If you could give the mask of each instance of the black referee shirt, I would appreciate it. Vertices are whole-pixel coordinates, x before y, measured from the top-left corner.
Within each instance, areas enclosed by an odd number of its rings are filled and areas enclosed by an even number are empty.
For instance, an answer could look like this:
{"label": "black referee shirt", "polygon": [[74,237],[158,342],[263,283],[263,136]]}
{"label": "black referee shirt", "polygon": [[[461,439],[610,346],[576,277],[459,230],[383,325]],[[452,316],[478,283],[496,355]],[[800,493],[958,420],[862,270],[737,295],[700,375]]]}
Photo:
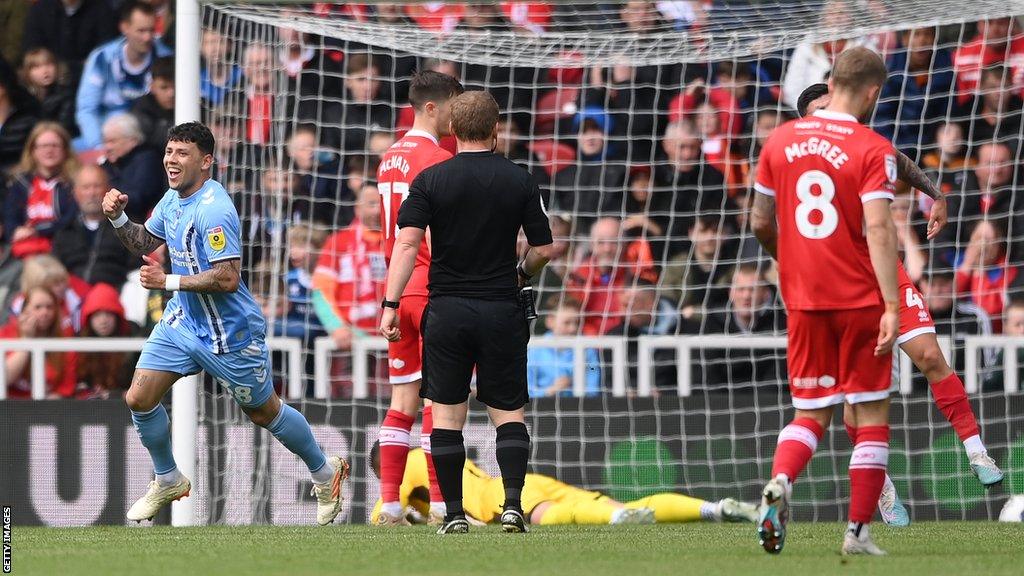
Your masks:
{"label": "black referee shirt", "polygon": [[503,157],[490,152],[463,152],[448,160],[430,167],[420,173],[411,185],[409,196],[402,204],[398,219],[398,227],[430,228],[431,262],[428,285],[431,296],[445,295],[496,300],[515,298],[517,291],[517,239],[520,228],[524,229],[530,246],[542,246],[552,243],[552,236],[538,188],[527,171]]}

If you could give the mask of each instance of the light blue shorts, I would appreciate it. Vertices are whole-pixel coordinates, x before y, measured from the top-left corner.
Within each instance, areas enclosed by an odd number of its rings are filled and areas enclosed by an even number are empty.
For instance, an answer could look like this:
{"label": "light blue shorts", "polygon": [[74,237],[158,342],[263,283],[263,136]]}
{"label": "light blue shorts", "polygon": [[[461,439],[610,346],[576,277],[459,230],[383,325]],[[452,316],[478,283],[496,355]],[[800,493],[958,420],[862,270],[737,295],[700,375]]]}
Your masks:
{"label": "light blue shorts", "polygon": [[263,340],[254,340],[243,349],[223,354],[214,354],[210,348],[187,330],[169,327],[161,321],[154,329],[143,349],[136,368],[190,375],[204,370],[228,389],[238,404],[248,408],[261,406],[268,400],[273,392],[271,373],[271,361],[268,348]]}

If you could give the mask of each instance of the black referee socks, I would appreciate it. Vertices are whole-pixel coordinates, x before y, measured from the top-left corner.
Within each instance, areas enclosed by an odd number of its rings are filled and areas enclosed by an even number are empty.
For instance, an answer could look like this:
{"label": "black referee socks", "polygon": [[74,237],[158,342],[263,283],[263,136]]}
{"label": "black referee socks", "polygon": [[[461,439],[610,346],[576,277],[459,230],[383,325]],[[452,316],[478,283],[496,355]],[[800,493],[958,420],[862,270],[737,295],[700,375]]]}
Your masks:
{"label": "black referee socks", "polygon": [[431,448],[431,455],[436,473],[439,486],[446,505],[447,512],[446,521],[458,516],[464,516],[463,504],[462,477],[466,456],[463,434],[460,430],[443,429],[434,427],[430,436]]}
{"label": "black referee socks", "polygon": [[496,457],[501,473],[505,494],[504,509],[513,508],[522,512],[521,498],[530,452],[530,438],[526,425],[520,422],[510,422],[499,426],[496,430]]}

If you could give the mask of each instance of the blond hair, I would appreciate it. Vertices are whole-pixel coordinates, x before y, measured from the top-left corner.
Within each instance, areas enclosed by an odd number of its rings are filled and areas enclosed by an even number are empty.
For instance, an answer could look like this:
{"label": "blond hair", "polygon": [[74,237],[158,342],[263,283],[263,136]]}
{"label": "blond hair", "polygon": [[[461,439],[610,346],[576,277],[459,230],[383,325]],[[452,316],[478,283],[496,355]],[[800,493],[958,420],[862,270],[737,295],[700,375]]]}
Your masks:
{"label": "blond hair", "polygon": [[321,227],[316,227],[303,223],[291,226],[288,230],[286,237],[288,245],[300,243],[308,243],[315,250],[319,250],[326,241],[328,235],[328,231]]}
{"label": "blond hair", "polygon": [[67,66],[55,56],[53,52],[44,47],[37,47],[26,52],[22,60],[22,64],[19,70],[19,78],[23,86],[34,96],[39,99],[45,96],[45,93],[29,81],[29,73],[32,68],[48,63],[53,64],[56,70],[55,86],[61,84],[67,77]]}
{"label": "blond hair", "polygon": [[71,138],[66,129],[56,122],[45,121],[37,124],[30,133],[23,148],[19,164],[15,169],[15,173],[26,173],[35,174],[38,168],[33,153],[36,142],[44,133],[53,132],[61,139],[64,156],[64,160],[58,172],[59,177],[67,182],[71,182],[73,175],[78,169],[79,163],[71,145]]}
{"label": "blond hair", "polygon": [[[21,277],[21,292],[26,295],[35,288],[45,288],[51,291],[56,284],[67,282],[70,277],[67,270],[56,257],[48,254],[42,254],[30,258],[25,261]],[[53,294],[59,301],[63,301],[63,294]]]}

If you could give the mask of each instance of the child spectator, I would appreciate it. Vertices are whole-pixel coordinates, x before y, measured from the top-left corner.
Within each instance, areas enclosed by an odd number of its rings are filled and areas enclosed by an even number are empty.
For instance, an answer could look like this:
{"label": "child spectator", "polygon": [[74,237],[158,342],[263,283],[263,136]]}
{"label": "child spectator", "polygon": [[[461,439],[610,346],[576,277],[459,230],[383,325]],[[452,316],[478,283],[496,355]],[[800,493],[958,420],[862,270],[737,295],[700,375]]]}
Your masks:
{"label": "child spectator", "polygon": [[52,52],[45,48],[35,48],[25,54],[19,74],[22,84],[38,102],[38,115],[41,120],[48,120],[59,123],[72,135],[76,135],[74,88],[68,84],[67,66],[58,61]]}
{"label": "child spectator", "polygon": [[145,143],[151,147],[162,150],[166,144],[168,129],[174,125],[175,102],[175,86],[174,82],[175,68],[173,57],[162,57],[155,60],[151,68],[152,79],[149,93],[136,100],[131,109],[132,113],[138,120],[142,131],[145,136]]}
{"label": "child spectator", "polygon": [[[531,398],[556,395],[569,396],[573,395],[574,350],[570,348],[540,347],[533,347],[528,350],[528,390]],[[579,332],[581,308],[577,301],[570,299],[563,300],[547,307],[552,311],[545,317],[546,335],[561,336],[577,336]],[[597,395],[601,389],[600,355],[596,349],[586,349],[585,354],[585,395]]]}
{"label": "child spectator", "polygon": [[53,122],[41,122],[30,133],[3,208],[5,240],[11,243],[11,256],[21,258],[51,252],[53,236],[73,220],[78,210],[72,195],[72,175],[77,169],[77,161],[72,151],[70,135],[60,125]]}
{"label": "child spectator", "polygon": [[134,101],[149,91],[150,69],[154,59],[171,54],[171,50],[155,39],[155,15],[152,7],[142,2],[128,2],[122,7],[119,25],[122,36],[97,48],[89,55],[84,68],[76,102],[76,118],[82,135],[76,141],[76,149],[87,150],[98,148],[102,141],[101,129],[106,119],[115,113],[128,111]]}
{"label": "child spectator", "polygon": [[[134,370],[136,354],[119,351],[99,352],[79,353],[77,371],[79,387],[76,396],[82,398],[102,398],[119,397],[129,387]],[[79,336],[90,338],[111,338],[130,337],[136,335],[138,331],[136,327],[126,320],[124,309],[120,302],[118,290],[109,284],[99,283],[94,286],[86,296],[82,309],[83,326]]]}
{"label": "child spectator", "polygon": [[285,277],[288,307],[284,319],[275,326],[275,335],[302,338],[306,347],[310,349],[315,339],[326,334],[313,307],[313,284],[312,275],[316,266],[319,252],[327,238],[327,232],[323,229],[304,224],[291,226],[287,232],[288,252],[288,270]]}
{"label": "child spectator", "polygon": [[987,313],[993,320],[993,330],[999,333],[1005,295],[1008,287],[1018,275],[1019,270],[1007,262],[1006,220],[981,220],[976,225],[971,235],[969,243],[957,268],[956,277],[957,292],[969,294],[972,301]]}
{"label": "child spectator", "polygon": [[[24,305],[18,315],[11,318],[0,330],[0,338],[7,339],[30,338],[53,338],[70,337],[74,332],[63,326],[60,307],[55,296],[44,287],[35,287],[25,293]],[[45,368],[46,398],[66,398],[74,395],[77,379],[77,354],[73,352],[51,352],[46,354]],[[7,377],[9,398],[31,398],[31,353],[27,351],[8,351],[5,357],[5,368]]]}
{"label": "child spectator", "polygon": [[25,260],[20,282],[21,291],[11,301],[10,312],[15,315],[19,315],[23,307],[26,294],[39,287],[46,288],[54,295],[60,308],[60,314],[64,327],[76,333],[80,328],[81,307],[90,286],[77,277],[71,276],[56,258],[48,254],[31,257]]}

